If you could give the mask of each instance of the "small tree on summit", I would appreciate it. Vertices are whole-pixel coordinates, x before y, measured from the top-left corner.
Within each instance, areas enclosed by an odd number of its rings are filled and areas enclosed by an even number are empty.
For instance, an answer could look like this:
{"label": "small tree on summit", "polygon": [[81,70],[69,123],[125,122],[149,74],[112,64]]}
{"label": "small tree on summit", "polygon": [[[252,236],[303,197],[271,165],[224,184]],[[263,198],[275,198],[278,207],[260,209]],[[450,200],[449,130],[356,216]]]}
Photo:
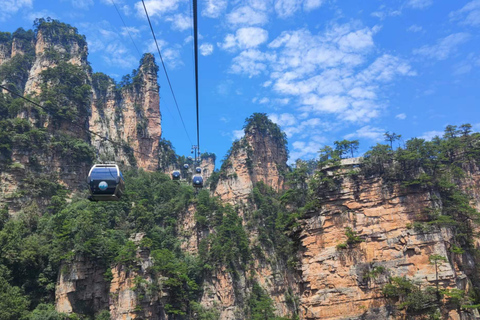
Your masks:
{"label": "small tree on summit", "polygon": [[395,133],[394,132],[390,133],[388,131],[384,133],[385,141],[386,141],[390,142],[390,146],[392,150],[393,148],[393,142],[401,139],[402,136]]}
{"label": "small tree on summit", "polygon": [[334,142],[335,146],[335,150],[339,156],[339,157],[343,159],[345,154],[350,153],[353,158],[355,152],[358,150],[359,145],[359,141],[357,140],[345,140],[345,139],[341,141],[336,141]]}

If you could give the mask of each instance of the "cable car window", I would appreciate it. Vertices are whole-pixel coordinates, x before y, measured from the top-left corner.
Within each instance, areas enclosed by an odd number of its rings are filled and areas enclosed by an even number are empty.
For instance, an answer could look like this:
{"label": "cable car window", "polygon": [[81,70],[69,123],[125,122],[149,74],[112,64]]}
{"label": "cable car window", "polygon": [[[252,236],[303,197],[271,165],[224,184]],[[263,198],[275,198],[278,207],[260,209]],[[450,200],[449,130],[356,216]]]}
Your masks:
{"label": "cable car window", "polygon": [[112,179],[116,180],[118,176],[116,168],[112,167],[113,168],[102,168],[96,167],[91,173],[91,180],[112,180]]}

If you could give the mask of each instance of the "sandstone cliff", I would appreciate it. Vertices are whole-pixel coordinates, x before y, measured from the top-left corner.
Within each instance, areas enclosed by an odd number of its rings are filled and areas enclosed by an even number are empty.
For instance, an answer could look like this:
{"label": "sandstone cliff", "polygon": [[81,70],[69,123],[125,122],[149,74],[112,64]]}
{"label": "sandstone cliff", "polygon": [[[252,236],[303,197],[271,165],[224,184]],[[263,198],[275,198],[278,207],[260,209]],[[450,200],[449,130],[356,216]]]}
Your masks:
{"label": "sandstone cliff", "polygon": [[254,184],[260,181],[278,191],[282,190],[284,182],[284,175],[287,169],[286,163],[287,159],[286,140],[279,128],[264,116],[255,113],[245,130],[245,136],[234,143],[220,170],[220,176],[214,190],[214,194],[223,200],[235,204],[246,199],[253,189]]}
{"label": "sandstone cliff", "polygon": [[[43,105],[43,110],[22,101],[15,110],[10,108],[8,116],[13,125],[4,154],[0,176],[1,187],[0,204],[9,204],[11,214],[35,199],[41,206],[49,200],[28,191],[35,180],[55,182],[71,191],[85,190],[85,180],[92,162],[115,161],[126,166],[135,166],[150,171],[158,170],[160,156],[159,143],[161,135],[161,117],[159,107],[159,87],[157,81],[157,68],[153,55],[147,54],[141,59],[139,68],[119,86],[109,77],[100,73],[93,73],[87,61],[88,51],[85,37],[77,33],[76,29],[59,21],[43,19],[37,22],[35,31],[19,29],[12,35],[5,33],[0,41],[0,83],[21,94],[29,96]],[[19,119],[26,119],[29,123],[22,123],[22,129],[14,129],[20,125]],[[10,100],[15,99],[4,90],[3,94]]]}
{"label": "sandstone cliff", "polygon": [[[307,213],[298,229],[301,245],[299,270],[301,274],[300,287],[300,306],[302,319],[381,319],[416,318],[396,306],[392,300],[386,299],[382,290],[391,277],[405,277],[420,286],[434,286],[438,283],[444,289],[473,290],[471,280],[476,280],[475,259],[470,253],[453,253],[454,236],[448,226],[437,228],[422,226],[423,217],[429,210],[442,208],[442,201],[438,190],[426,188],[405,188],[399,183],[388,183],[379,176],[365,177],[346,173],[358,171],[358,161],[345,160],[340,169],[330,168],[324,171],[340,179],[339,185],[319,195],[318,206]],[[442,310],[442,319],[477,319],[478,313],[466,310],[460,311],[454,307]],[[478,190],[477,182],[480,172],[476,169],[467,173],[467,179],[463,180],[462,187],[471,190]],[[448,258],[436,268],[429,258],[435,255]],[[472,204],[478,207],[480,199],[477,195]],[[348,234],[345,228],[349,228],[353,233]],[[358,240],[352,240],[353,235],[358,236]]]}

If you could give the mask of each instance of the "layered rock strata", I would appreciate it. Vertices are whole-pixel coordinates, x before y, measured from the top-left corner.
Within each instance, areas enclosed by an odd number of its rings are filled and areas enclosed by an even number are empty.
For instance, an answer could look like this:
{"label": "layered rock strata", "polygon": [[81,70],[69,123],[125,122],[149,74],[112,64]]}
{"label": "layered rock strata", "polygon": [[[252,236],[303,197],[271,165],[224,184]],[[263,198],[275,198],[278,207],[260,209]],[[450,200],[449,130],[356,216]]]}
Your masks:
{"label": "layered rock strata", "polygon": [[[429,231],[417,230],[412,226],[425,212],[426,208],[437,208],[441,207],[440,196],[434,190],[418,189],[407,189],[398,184],[386,184],[380,177],[362,178],[349,178],[345,174],[341,186],[320,199],[318,209],[308,213],[299,230],[299,236],[301,240],[300,265],[301,278],[300,307],[302,319],[390,319],[401,318],[406,316],[382,294],[382,288],[388,281],[390,277],[405,277],[422,286],[435,286],[437,282],[444,288],[467,290],[472,287],[468,275],[472,270],[466,266],[474,264],[473,257],[467,254],[460,255],[451,252],[452,234],[448,228],[433,228]],[[442,316],[446,319],[475,319],[473,313],[463,311],[451,310]],[[359,243],[340,246],[347,241],[346,230],[347,226],[361,238]],[[446,263],[439,264],[438,271],[428,258],[433,255],[439,255],[448,259]],[[349,162],[339,171],[355,170]],[[370,275],[375,268],[385,271],[374,277]],[[475,181],[479,176],[478,171],[471,180]],[[475,203],[478,207],[480,198],[476,198]]]}
{"label": "layered rock strata", "polygon": [[[54,89],[57,84],[44,77],[44,73],[48,71],[55,77],[61,78],[67,76],[66,72],[77,71],[76,79],[83,79],[81,84],[90,87],[81,105],[76,101],[60,100],[76,114],[75,123],[52,114],[40,115],[36,109],[28,104],[17,114],[17,118],[28,119],[34,128],[45,129],[48,133],[47,141],[62,141],[70,137],[81,140],[93,146],[96,151],[93,162],[113,161],[128,166],[135,166],[150,171],[157,170],[159,165],[159,142],[161,135],[161,116],[159,108],[159,86],[157,82],[157,67],[152,54],[146,54],[142,59],[140,65],[131,78],[120,86],[107,76],[102,74],[93,74],[87,60],[88,52],[87,43],[84,36],[78,34],[76,29],[58,21],[44,22],[38,25],[36,32],[28,31],[16,32],[10,40],[0,43],[0,83],[39,100],[42,105],[52,108],[42,100],[43,88]],[[12,164],[0,170],[0,207],[8,205],[12,214],[20,210],[23,205],[35,201],[40,205],[47,200],[39,198],[27,190],[31,189],[31,183],[26,182],[44,179],[57,182],[72,191],[84,190],[86,186],[85,182],[92,160],[76,160],[57,151],[58,148],[26,148],[13,145],[10,159]],[[7,71],[14,67],[22,69],[12,73]],[[74,70],[64,66],[75,66]],[[55,95],[59,99],[63,98]]]}
{"label": "layered rock strata", "polygon": [[279,191],[283,189],[284,179],[284,173],[286,172],[287,152],[285,146],[277,141],[275,137],[268,133],[264,133],[254,126],[245,131],[244,137],[232,145],[231,153],[222,166],[221,176],[215,189],[214,194],[224,200],[234,204],[245,201],[256,183],[261,181],[275,190]]}

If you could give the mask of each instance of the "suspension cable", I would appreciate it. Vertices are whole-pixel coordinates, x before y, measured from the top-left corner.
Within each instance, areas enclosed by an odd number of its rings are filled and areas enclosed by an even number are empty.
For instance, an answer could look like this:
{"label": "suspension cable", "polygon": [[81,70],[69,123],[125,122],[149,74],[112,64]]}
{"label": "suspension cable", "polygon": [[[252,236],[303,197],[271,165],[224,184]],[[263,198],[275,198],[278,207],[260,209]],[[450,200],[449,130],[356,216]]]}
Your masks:
{"label": "suspension cable", "polygon": [[193,14],[194,20],[193,18],[194,30],[194,44],[195,66],[195,79],[196,101],[196,114],[197,134],[197,147],[199,151],[200,149],[200,142],[199,119],[199,107],[198,72],[198,29],[197,4],[197,0],[193,0]]}
{"label": "suspension cable", "polygon": [[[131,41],[135,48],[141,59],[142,55],[142,54],[138,48],[130,32],[128,27],[125,22],[114,0],[111,0],[111,1],[115,8],[117,13],[121,20],[131,40]],[[166,108],[165,109],[171,118],[174,123],[176,121],[172,114],[168,105],[165,105]]]}
{"label": "suspension cable", "polygon": [[117,6],[114,1],[115,0],[111,0],[111,1],[115,8],[117,13],[121,20],[124,26],[125,26],[125,30],[126,30],[134,46],[140,57],[142,56],[142,55],[135,42],[121,14]]}
{"label": "suspension cable", "polygon": [[[126,145],[119,142],[117,142],[107,137],[103,136],[84,127],[72,121],[71,124],[90,134],[97,136],[101,138],[106,141],[108,141],[114,145],[116,145],[122,147],[122,148],[126,146]],[[0,88],[5,90],[13,95],[22,99],[40,108],[46,112],[50,114],[49,110],[48,110],[38,103],[17,93],[10,89],[9,89],[3,85],[0,85]],[[128,146],[132,151],[150,158],[151,155],[146,154],[142,152],[134,150],[133,148],[128,145]]]}
{"label": "suspension cable", "polygon": [[178,103],[171,84],[163,58],[160,51],[159,47],[149,16],[144,0],[142,0],[142,2],[147,18],[150,27],[156,46],[166,77],[176,106],[178,112],[184,129],[189,141],[190,141],[190,144],[193,144],[191,139],[186,128],[182,115],[179,108]]}

